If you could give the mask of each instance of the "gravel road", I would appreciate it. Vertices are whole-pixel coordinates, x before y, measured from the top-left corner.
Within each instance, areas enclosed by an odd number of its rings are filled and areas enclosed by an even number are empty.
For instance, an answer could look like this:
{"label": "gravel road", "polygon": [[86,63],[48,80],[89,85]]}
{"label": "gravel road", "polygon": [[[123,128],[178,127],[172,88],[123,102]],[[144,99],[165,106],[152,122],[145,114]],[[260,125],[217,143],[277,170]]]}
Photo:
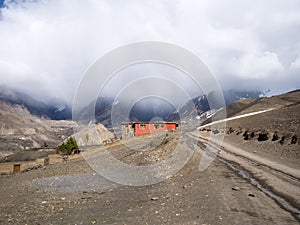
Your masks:
{"label": "gravel road", "polygon": [[[0,179],[1,202],[0,207],[0,224],[151,224],[273,224],[299,224],[296,216],[281,206],[278,202],[242,176],[239,172],[225,162],[233,162],[237,166],[248,165],[246,171],[250,170],[250,166],[255,167],[250,162],[246,160],[248,164],[242,163],[245,159],[233,154],[226,158],[222,152],[220,157],[226,161],[215,159],[208,168],[200,172],[198,168],[199,162],[205,153],[201,146],[205,145],[205,141],[196,140],[193,145],[185,145],[194,153],[187,164],[176,174],[159,183],[145,186],[129,186],[117,184],[102,177],[94,171],[84,158],[79,159],[65,163],[59,163],[25,173],[2,175]],[[180,141],[176,133],[172,133],[163,139],[155,148],[144,151],[134,151],[118,142],[95,150],[100,151],[105,149],[121,161],[135,165],[147,165],[169,157],[173,149]],[[295,189],[299,194],[299,181],[292,181],[282,178],[286,182],[291,183],[297,188]],[[254,176],[265,175],[266,168],[263,172],[255,171]],[[275,177],[280,175],[272,173]],[[295,194],[294,199],[299,200]],[[296,210],[298,205],[294,204]]]}

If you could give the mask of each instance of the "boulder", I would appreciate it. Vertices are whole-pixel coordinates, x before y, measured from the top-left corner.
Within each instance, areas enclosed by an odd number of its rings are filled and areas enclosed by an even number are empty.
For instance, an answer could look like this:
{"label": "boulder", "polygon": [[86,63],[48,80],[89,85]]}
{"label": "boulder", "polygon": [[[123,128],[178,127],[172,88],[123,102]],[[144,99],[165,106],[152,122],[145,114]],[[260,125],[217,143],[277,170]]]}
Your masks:
{"label": "boulder", "polygon": [[71,135],[76,139],[78,146],[89,146],[102,145],[113,142],[115,139],[115,135],[112,133],[105,127],[101,124],[96,124],[98,125],[91,125],[82,129],[74,134],[75,135]]}

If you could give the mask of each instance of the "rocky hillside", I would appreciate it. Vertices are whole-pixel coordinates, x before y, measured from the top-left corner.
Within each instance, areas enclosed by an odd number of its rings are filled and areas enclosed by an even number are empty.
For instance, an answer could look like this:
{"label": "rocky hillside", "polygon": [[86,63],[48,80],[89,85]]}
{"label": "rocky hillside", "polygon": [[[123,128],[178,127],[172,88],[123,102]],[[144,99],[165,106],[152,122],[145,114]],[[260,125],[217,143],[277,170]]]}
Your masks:
{"label": "rocky hillside", "polygon": [[0,86],[0,101],[2,101],[12,105],[18,105],[23,106],[33,115],[40,117],[47,118],[53,120],[66,120],[71,119],[72,114],[71,109],[71,108],[67,106],[64,102],[58,101],[52,101],[51,103],[47,103],[40,101],[37,100],[30,96],[26,94],[3,86]]}
{"label": "rocky hillside", "polygon": [[[229,140],[240,145],[244,149],[261,153],[269,158],[276,157],[299,163],[300,155],[300,89],[286,94],[265,98],[240,100],[226,107],[228,117],[232,119],[226,123],[225,139]],[[201,128],[202,131],[211,131],[210,125],[208,126],[212,119],[210,118],[203,123],[207,125]],[[246,117],[238,118],[239,116],[254,112],[262,111],[263,110],[270,110],[258,114],[252,115]],[[218,112],[212,118],[218,118]],[[217,133],[221,131],[214,130],[213,133]]]}
{"label": "rocky hillside", "polygon": [[[257,99],[245,99],[237,101],[227,106],[226,109],[227,116],[228,118],[259,111],[266,110],[270,110],[270,111],[250,117],[246,117],[228,122],[228,125],[232,125],[234,127],[246,127],[253,128],[270,129],[274,129],[282,132],[287,131],[295,132],[299,133],[300,125],[300,90],[296,90],[288,93],[271,97],[265,97]],[[204,122],[204,125],[208,123],[212,120],[219,117],[220,111]]]}
{"label": "rocky hillside", "polygon": [[16,104],[12,104],[4,101],[0,101],[0,151],[16,151],[30,149],[34,148],[49,147],[54,147],[58,144],[65,138],[73,133],[73,127],[77,127],[77,124],[71,121],[61,120],[60,121],[43,119],[38,117],[31,114],[26,107]]}
{"label": "rocky hillside", "polygon": [[[297,140],[300,136],[300,90],[285,94],[268,98],[262,98],[246,102],[238,102],[228,107],[228,110],[231,111],[231,116],[244,114],[261,110],[273,109],[270,111],[253,116],[230,121],[227,125],[228,129],[234,130],[239,130],[243,131],[244,137],[246,139],[251,138],[255,134],[256,138],[262,141],[271,140],[284,144],[297,144]],[[240,110],[233,112],[233,108],[238,104],[240,105]]]}
{"label": "rocky hillside", "polygon": [[[208,98],[212,101],[215,97],[216,93],[211,93],[207,96],[203,95],[193,98],[180,110],[180,114],[184,117],[184,119],[180,118],[178,112],[176,112],[174,107],[170,103],[162,101],[158,101],[155,99],[156,103],[153,103],[153,99],[144,100],[135,104],[131,110],[129,117],[130,121],[149,121],[155,117],[159,117],[166,121],[175,121],[184,120],[191,121],[189,120],[195,121],[196,117],[197,117],[210,110],[212,110],[209,105]],[[110,129],[112,128],[111,117],[111,112],[112,106],[114,99],[111,97],[101,97],[96,100],[95,115],[95,122],[103,124],[106,127]],[[256,91],[244,91],[228,90],[223,92],[226,106],[227,105],[238,100],[250,98],[259,98],[262,92]],[[94,101],[86,107],[82,110],[81,115],[81,120],[89,124],[88,112],[93,110]],[[194,106],[192,110],[190,110],[190,105],[193,104]]]}
{"label": "rocky hillside", "polygon": [[76,140],[79,147],[92,146],[102,145],[105,144],[113,142],[115,139],[115,135],[109,131],[108,130],[105,126],[101,124],[97,124],[97,125],[94,124],[85,128],[84,128],[72,135]]}

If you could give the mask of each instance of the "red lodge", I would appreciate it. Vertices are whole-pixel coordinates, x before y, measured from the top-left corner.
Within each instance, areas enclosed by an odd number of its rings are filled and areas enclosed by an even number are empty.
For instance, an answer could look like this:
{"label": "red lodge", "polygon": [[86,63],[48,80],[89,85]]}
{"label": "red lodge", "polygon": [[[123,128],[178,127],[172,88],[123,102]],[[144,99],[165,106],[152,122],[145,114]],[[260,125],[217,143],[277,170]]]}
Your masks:
{"label": "red lodge", "polygon": [[178,124],[174,122],[129,122],[125,122],[121,124],[122,128],[122,137],[124,138],[128,137],[144,135],[145,134],[149,134],[154,132],[158,132],[172,130],[176,130],[176,129],[178,126]]}

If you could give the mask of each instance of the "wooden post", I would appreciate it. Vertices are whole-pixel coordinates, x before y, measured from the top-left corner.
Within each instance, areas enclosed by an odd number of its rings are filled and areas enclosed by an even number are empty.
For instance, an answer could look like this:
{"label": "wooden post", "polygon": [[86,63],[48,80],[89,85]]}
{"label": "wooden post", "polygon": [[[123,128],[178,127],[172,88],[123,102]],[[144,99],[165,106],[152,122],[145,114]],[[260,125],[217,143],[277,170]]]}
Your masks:
{"label": "wooden post", "polygon": [[13,168],[13,172],[19,172],[21,169],[21,164],[14,164]]}

